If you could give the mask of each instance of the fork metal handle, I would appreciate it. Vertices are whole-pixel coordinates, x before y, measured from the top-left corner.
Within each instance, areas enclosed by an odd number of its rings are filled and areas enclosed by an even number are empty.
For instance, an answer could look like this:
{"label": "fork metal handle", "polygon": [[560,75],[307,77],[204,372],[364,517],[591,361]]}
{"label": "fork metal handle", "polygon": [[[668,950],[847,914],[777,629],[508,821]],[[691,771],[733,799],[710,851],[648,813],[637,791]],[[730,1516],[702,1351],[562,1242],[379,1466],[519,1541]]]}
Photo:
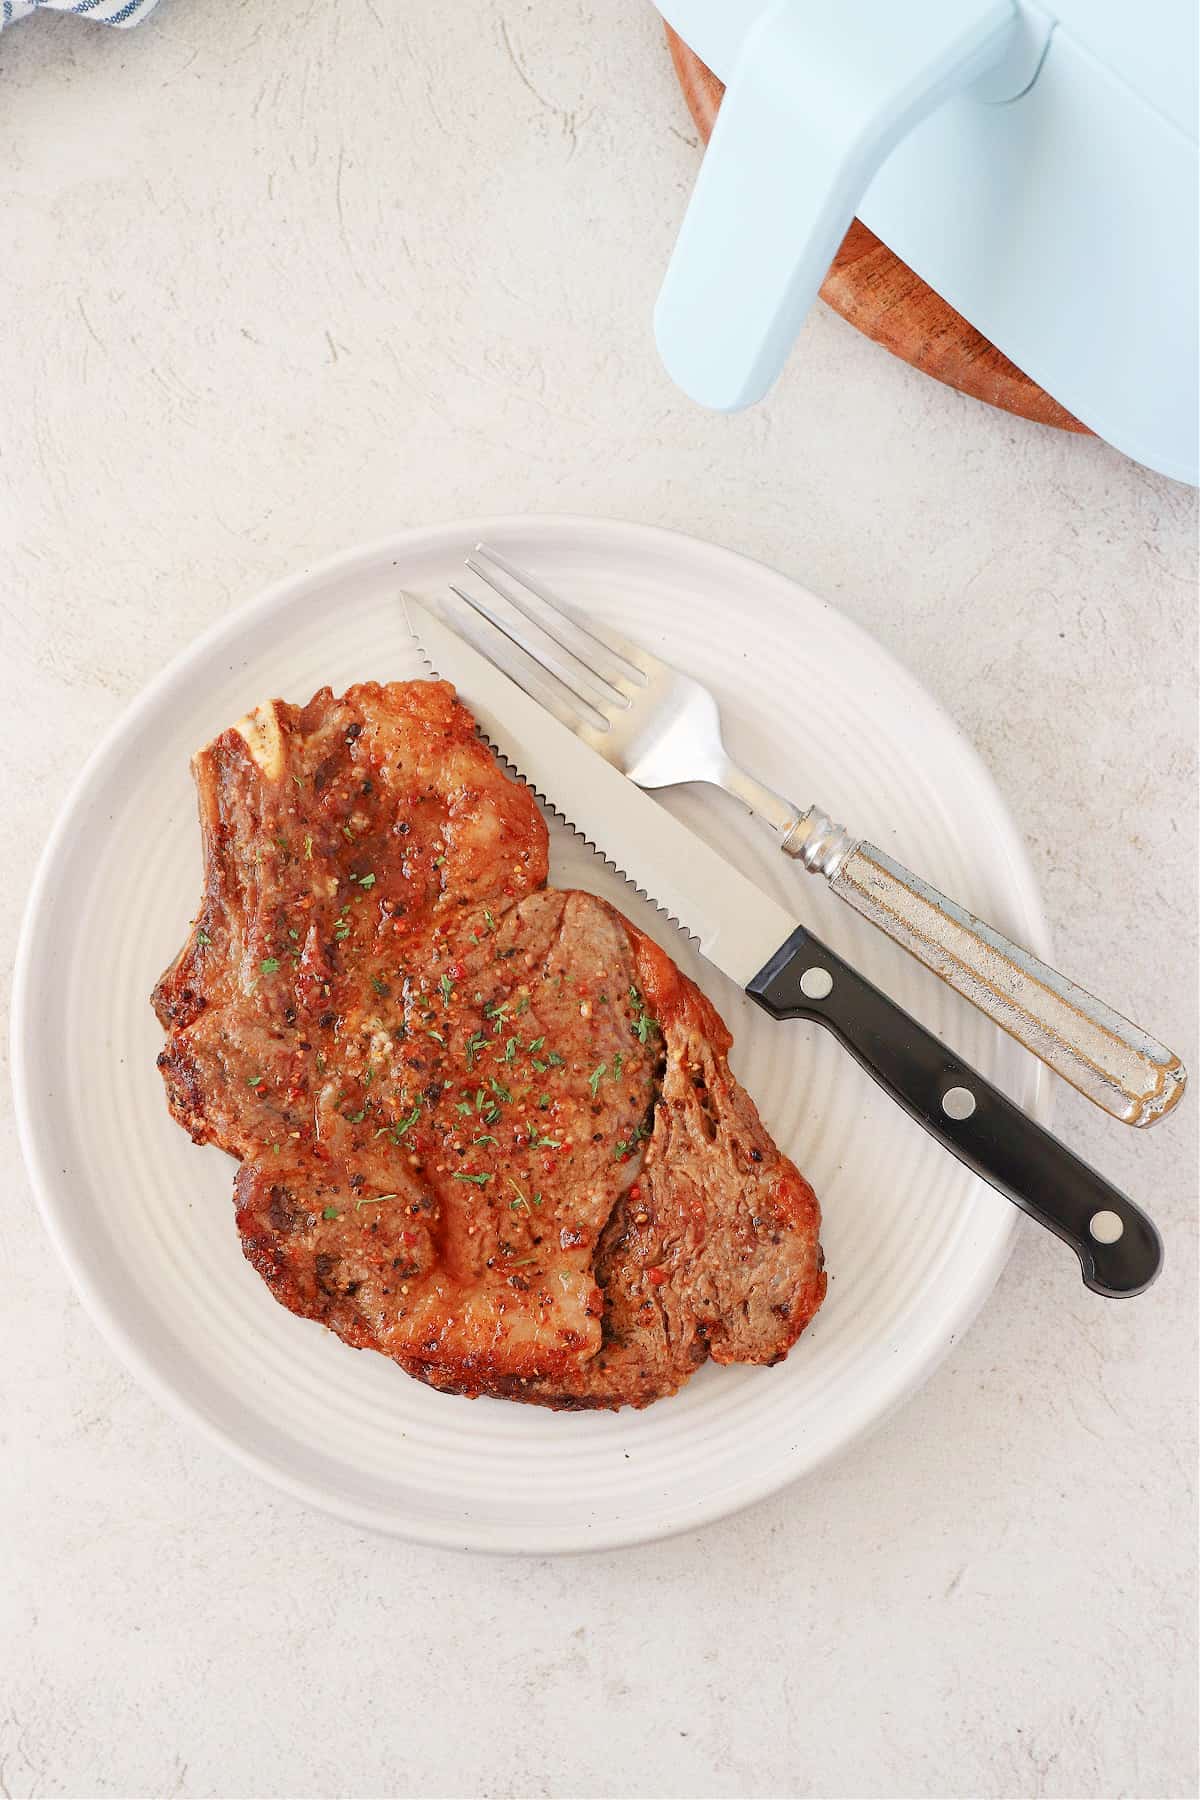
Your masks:
{"label": "fork metal handle", "polygon": [[1116,1119],[1134,1126],[1151,1126],[1176,1104],[1186,1084],[1186,1072],[1178,1056],[1126,1019],[944,895],[874,845],[856,839],[816,807],[810,807],[786,834],[781,847],[811,871],[824,875],[832,890],[1072,1085]]}

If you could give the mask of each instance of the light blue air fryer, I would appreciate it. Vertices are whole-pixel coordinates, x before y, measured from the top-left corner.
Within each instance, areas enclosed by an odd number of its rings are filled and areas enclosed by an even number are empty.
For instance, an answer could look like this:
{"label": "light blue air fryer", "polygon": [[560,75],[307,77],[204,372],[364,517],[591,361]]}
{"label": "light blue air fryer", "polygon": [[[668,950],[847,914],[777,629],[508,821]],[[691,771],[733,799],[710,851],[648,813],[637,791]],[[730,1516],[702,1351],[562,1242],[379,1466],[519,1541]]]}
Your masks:
{"label": "light blue air fryer", "polygon": [[728,411],[759,401],[775,380],[850,220],[856,213],[899,257],[1078,419],[1137,461],[1182,480],[1197,482],[1197,0],[944,0],[657,0],[663,16],[726,84],[726,94],[659,298],[655,333],[667,371],[698,403]]}

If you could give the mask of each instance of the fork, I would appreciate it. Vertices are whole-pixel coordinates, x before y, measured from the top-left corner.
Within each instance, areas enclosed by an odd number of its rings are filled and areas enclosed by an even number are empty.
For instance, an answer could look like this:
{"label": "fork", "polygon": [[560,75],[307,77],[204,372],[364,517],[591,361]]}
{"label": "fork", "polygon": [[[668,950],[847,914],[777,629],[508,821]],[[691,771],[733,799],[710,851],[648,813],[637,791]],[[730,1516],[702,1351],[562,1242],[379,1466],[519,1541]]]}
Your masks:
{"label": "fork", "polygon": [[934,888],[870,842],[856,837],[815,804],[802,810],[735,763],[724,746],[716,700],[705,686],[623,636],[584,618],[539,580],[481,543],[466,559],[466,567],[490,592],[482,599],[453,582],[450,588],[467,611],[455,624],[493,663],[640,788],[656,789],[699,780],[720,787],[769,824],[784,852],[824,879],[834,892],[1093,1102],[1124,1123],[1148,1127],[1166,1114],[1182,1095],[1187,1075],[1179,1058],[1136,1026]]}

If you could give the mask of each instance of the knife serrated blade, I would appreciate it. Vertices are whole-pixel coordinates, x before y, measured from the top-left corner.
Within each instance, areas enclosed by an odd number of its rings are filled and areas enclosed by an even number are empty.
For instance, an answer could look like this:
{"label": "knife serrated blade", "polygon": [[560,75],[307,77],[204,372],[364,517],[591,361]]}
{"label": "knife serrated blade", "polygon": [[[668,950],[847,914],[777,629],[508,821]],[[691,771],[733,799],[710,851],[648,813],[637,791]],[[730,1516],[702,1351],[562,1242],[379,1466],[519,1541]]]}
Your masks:
{"label": "knife serrated blade", "polygon": [[418,600],[402,596],[411,633],[433,669],[454,686],[491,741],[534,790],[655,903],[697,939],[705,956],[743,989],[796,930],[800,922],[682,823],[580,740]]}
{"label": "knife serrated blade", "polygon": [[806,1018],[831,1030],[886,1092],[944,1147],[1076,1251],[1087,1286],[1111,1297],[1140,1293],[1154,1280],[1162,1261],[1161,1241],[1148,1216],[809,932],[784,908],[583,742],[426,606],[404,595],[409,630],[431,669],[451,682],[497,750],[557,812],[658,905],[698,939],[703,953],[776,1020]]}

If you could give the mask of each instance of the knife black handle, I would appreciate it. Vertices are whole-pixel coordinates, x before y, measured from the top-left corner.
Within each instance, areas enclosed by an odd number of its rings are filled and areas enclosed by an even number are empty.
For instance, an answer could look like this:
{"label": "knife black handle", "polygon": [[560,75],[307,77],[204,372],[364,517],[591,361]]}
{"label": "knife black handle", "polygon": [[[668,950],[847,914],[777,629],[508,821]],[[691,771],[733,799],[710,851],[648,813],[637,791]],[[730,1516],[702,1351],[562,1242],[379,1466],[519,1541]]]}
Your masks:
{"label": "knife black handle", "polygon": [[773,1017],[813,1019],[833,1032],[876,1081],[922,1126],[966,1165],[1077,1252],[1086,1286],[1106,1297],[1133,1296],[1145,1290],[1161,1270],[1162,1244],[1154,1224],[1136,1205],[961,1060],[914,1019],[804,929],[799,927],[748,985],[746,992]]}

